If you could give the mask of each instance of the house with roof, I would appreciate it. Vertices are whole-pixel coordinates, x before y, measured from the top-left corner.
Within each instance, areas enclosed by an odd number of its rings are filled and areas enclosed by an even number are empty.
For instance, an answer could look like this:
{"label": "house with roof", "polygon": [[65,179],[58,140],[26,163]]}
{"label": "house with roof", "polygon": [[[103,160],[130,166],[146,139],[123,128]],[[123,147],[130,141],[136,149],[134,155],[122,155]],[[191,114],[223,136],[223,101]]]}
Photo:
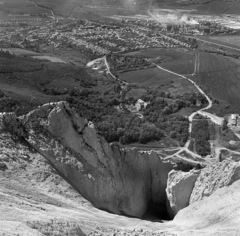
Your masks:
{"label": "house with roof", "polygon": [[138,99],[136,103],[135,102],[135,106],[137,110],[137,111],[141,111],[141,110],[145,109],[148,104],[148,103],[143,101],[142,99]]}
{"label": "house with roof", "polygon": [[239,115],[240,114],[231,114],[229,121],[230,125],[234,126],[238,126],[240,122]]}

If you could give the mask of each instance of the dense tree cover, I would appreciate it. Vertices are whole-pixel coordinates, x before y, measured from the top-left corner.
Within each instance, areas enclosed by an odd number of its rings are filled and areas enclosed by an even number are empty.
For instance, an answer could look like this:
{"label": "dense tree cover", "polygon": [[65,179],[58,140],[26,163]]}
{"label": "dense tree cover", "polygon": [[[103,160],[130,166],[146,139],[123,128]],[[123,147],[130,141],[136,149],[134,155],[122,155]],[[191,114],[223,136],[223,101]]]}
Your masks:
{"label": "dense tree cover", "polygon": [[[180,115],[176,114],[182,107],[196,107],[198,102],[202,105],[208,101],[201,94],[193,93],[188,93],[183,95],[173,96],[167,92],[166,93],[153,89],[149,89],[146,95],[142,95],[142,99],[150,102],[150,103],[143,112],[143,119],[141,119],[133,113],[124,108],[130,103],[134,104],[135,101],[127,100],[121,95],[119,93],[120,88],[115,83],[112,88],[108,91],[101,92],[88,89],[82,90],[74,90],[70,91],[67,100],[79,113],[95,123],[100,134],[104,136],[108,142],[119,141],[123,144],[127,144],[135,142],[146,143],[150,141],[161,140],[163,137],[168,136],[178,141],[180,145],[184,145],[188,138],[188,129],[189,123],[188,119]],[[112,106],[119,105],[119,103],[123,107],[123,111],[119,111]],[[169,105],[166,98],[172,98],[172,103]]]}
{"label": "dense tree cover", "polygon": [[153,122],[159,129],[164,131],[164,133],[168,135],[172,138],[177,139],[180,143],[182,146],[187,141],[188,137],[188,129],[189,123],[188,119],[179,115],[171,115],[177,111],[179,111],[175,109],[181,109],[181,107],[177,108],[176,104],[175,106],[175,102],[172,104],[168,105],[168,103],[163,99],[154,99],[146,108],[143,114],[145,119],[146,119],[150,122]]}
{"label": "dense tree cover", "polygon": [[196,93],[190,92],[192,93],[186,93],[182,95],[173,95],[168,92],[165,92],[157,90],[150,90],[147,95],[145,94],[141,96],[141,99],[145,101],[149,101],[151,102],[155,99],[161,98],[159,99],[166,98],[173,99],[174,102],[168,107],[172,110],[170,113],[174,113],[179,111],[181,108],[190,107],[194,109],[197,108],[199,109],[199,107],[205,107],[208,103],[207,98],[206,100],[205,96],[200,93]]}
{"label": "dense tree cover", "polygon": [[29,103],[19,100],[17,100],[11,97],[6,95],[5,93],[0,90],[0,112],[15,112],[17,116],[19,116],[25,114],[29,112],[37,106],[35,106]]}
{"label": "dense tree cover", "polygon": [[[196,108],[207,103],[205,97],[197,93],[187,93],[183,95],[172,95],[168,92],[163,92],[156,88],[145,88],[146,92],[141,98],[149,103],[142,113],[143,118],[140,118],[139,114],[134,114],[127,109],[129,105],[135,103],[137,99],[125,98],[132,85],[128,85],[129,88],[123,90],[119,83],[111,80],[101,91],[96,85],[100,82],[95,79],[91,78],[84,68],[77,67],[60,63],[41,62],[37,60],[37,62],[41,67],[40,71],[15,71],[15,63],[24,66],[26,62],[31,63],[35,65],[35,60],[23,57],[19,57],[1,52],[0,55],[0,60],[5,61],[13,71],[6,73],[0,73],[0,82],[13,84],[16,87],[19,83],[31,89],[36,89],[41,92],[48,95],[62,95],[67,94],[64,97],[79,114],[94,122],[99,133],[105,137],[108,142],[120,142],[123,144],[127,144],[136,142],[145,143],[152,141],[158,141],[167,136],[178,141],[182,146],[188,140],[188,129],[189,123],[187,118],[177,114],[180,109],[184,107]],[[19,115],[26,113],[33,109],[34,105],[29,101],[24,102],[12,98],[0,93],[0,112],[7,111],[5,112],[14,111]],[[54,101],[63,97],[61,96]],[[9,64],[9,60],[13,63]]]}
{"label": "dense tree cover", "polygon": [[129,143],[138,142],[145,143],[152,140],[159,140],[164,134],[153,124],[141,119],[135,115],[126,110],[121,112],[117,111],[112,105],[121,97],[112,92],[104,93],[104,96],[100,91],[84,90],[80,91],[76,90],[70,92],[67,100],[71,106],[75,108],[78,113],[83,116],[92,121],[96,124],[100,134],[104,136],[108,142],[119,141],[124,144]]}
{"label": "dense tree cover", "polygon": [[[85,69],[62,63],[53,63],[46,61],[46,62],[31,58],[12,55],[7,52],[0,52],[0,82],[11,84],[20,83],[27,87],[30,87],[38,90],[48,95],[60,95],[68,93],[68,87],[74,87],[70,84],[74,82],[83,87],[89,88],[96,84],[95,80],[91,78]],[[59,83],[55,82],[58,81]]]}
{"label": "dense tree cover", "polygon": [[8,52],[0,51],[0,65],[1,63],[0,69],[0,73],[4,73],[23,72],[38,71],[42,69],[44,65],[38,62],[33,59],[30,60],[28,59],[23,60],[22,58],[14,55],[12,55]]}
{"label": "dense tree cover", "polygon": [[108,142],[119,141],[123,144],[127,144],[135,142],[146,143],[150,141],[156,141],[160,140],[167,135],[179,141],[183,145],[186,141],[188,137],[188,119],[185,118],[179,115],[171,115],[173,110],[164,99],[152,99],[152,102],[147,107],[143,113],[144,118],[142,119],[130,112],[126,109],[119,111],[113,107],[113,105],[122,103],[123,108],[129,101],[122,99],[120,95],[114,92],[114,85],[111,91],[102,93],[98,91],[88,90],[86,89],[81,91],[73,90],[69,93],[67,100],[70,104],[81,115],[94,122],[96,125],[100,134],[104,136]]}
{"label": "dense tree cover", "polygon": [[206,119],[202,119],[200,120],[195,120],[193,123],[193,127],[191,136],[195,141],[195,148],[197,153],[202,156],[205,156],[211,153],[210,145],[209,141],[210,137],[209,126],[208,122]]}
{"label": "dense tree cover", "polygon": [[146,60],[146,58],[142,56],[129,56],[118,54],[111,54],[107,56],[107,60],[109,63],[112,71],[123,72],[125,72],[139,69],[143,69],[149,67],[154,67],[150,61]]}
{"label": "dense tree cover", "polygon": [[177,105],[182,107],[189,107],[193,108],[197,106],[199,107],[203,107],[207,105],[208,103],[207,99],[206,98],[203,94],[194,92],[196,93],[186,93],[182,95],[178,95],[174,96],[174,99],[177,100]]}

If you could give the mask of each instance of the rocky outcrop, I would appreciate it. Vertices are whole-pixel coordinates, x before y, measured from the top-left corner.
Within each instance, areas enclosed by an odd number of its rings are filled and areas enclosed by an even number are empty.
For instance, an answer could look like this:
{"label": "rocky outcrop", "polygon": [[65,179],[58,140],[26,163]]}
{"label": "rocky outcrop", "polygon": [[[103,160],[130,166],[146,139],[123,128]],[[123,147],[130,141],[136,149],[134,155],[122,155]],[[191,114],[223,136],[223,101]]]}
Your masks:
{"label": "rocky outcrop", "polygon": [[[171,199],[173,210],[177,210],[187,204],[194,180],[198,174],[194,171],[187,172],[173,171],[169,174],[172,167],[170,163],[165,163],[154,153],[140,153],[136,150],[122,150],[118,145],[108,145],[96,132],[93,125],[77,115],[68,107],[67,103],[56,103],[43,106],[25,116],[18,118],[12,114],[8,114],[7,120],[2,118],[7,114],[0,115],[0,121],[6,125],[9,121],[13,128],[6,130],[14,131],[15,138],[7,132],[0,133],[0,162],[8,167],[5,171],[0,171],[0,195],[1,199],[0,210],[0,234],[13,235],[37,235],[57,233],[64,236],[66,232],[84,231],[87,235],[153,235],[179,236],[206,235],[230,235],[240,235],[240,180],[236,181],[239,177],[239,163],[235,163],[228,160],[215,166],[203,169],[195,184],[201,179],[204,189],[211,189],[209,196],[193,203],[178,212],[173,221],[161,223],[126,217],[108,213],[95,208],[71,187],[72,185],[95,205],[113,212],[127,214],[140,214],[147,206],[149,202],[161,203],[165,204],[166,200],[165,191],[168,174],[169,178],[167,190],[168,196]],[[67,180],[71,185],[62,179],[59,174]],[[17,141],[17,136],[23,137]],[[208,185],[207,181],[213,181]],[[34,151],[32,147],[39,152]]]}
{"label": "rocky outcrop", "polygon": [[19,135],[23,129],[24,139],[36,150],[47,159],[63,178],[69,182],[72,186],[95,206],[100,209],[103,209],[115,213],[133,216],[141,216],[146,212],[149,203],[165,204],[166,200],[166,195],[165,191],[168,174],[172,168],[172,164],[163,161],[156,153],[152,152],[151,154],[141,153],[136,150],[123,150],[117,145],[110,145],[100,136],[91,124],[85,119],[77,115],[69,106],[67,102],[60,102],[58,103],[52,103],[42,106],[25,116],[17,118],[12,114],[12,119],[7,118],[12,124],[14,120],[19,120],[23,127],[16,125]]}
{"label": "rocky outcrop", "polygon": [[5,171],[7,168],[6,164],[2,162],[0,162],[0,171]]}
{"label": "rocky outcrop", "polygon": [[238,162],[233,162],[232,160],[228,159],[216,165],[212,166],[208,166],[202,170],[200,175],[197,180],[193,189],[190,199],[190,204],[195,203],[193,202],[199,201],[209,196],[214,192],[220,188],[231,185],[235,181],[240,179],[240,163]]}
{"label": "rocky outcrop", "polygon": [[166,192],[168,201],[167,202],[167,208],[169,216],[172,218],[182,209],[188,206],[189,204],[190,197],[196,181],[200,173],[200,170],[192,170],[188,172],[178,171],[173,170],[169,173],[168,178]]}
{"label": "rocky outcrop", "polygon": [[212,195],[215,191],[223,187],[231,185],[235,181],[240,179],[240,164],[229,159],[222,162],[212,166],[208,166],[201,170],[194,170],[187,172],[177,171],[173,170],[169,173],[168,178],[166,191],[167,195],[167,206],[168,212],[171,218],[172,218],[182,209],[186,207],[190,204],[192,204]]}
{"label": "rocky outcrop", "polygon": [[55,234],[60,235],[64,235],[77,231],[78,235],[83,231],[86,235],[123,236],[121,235],[131,236],[135,235],[140,236],[153,236],[157,235],[166,236],[225,236],[240,235],[240,207],[239,203],[240,195],[240,182],[238,181],[228,187],[224,187],[215,191],[212,195],[192,204],[178,212],[173,221],[161,223],[126,217],[108,213],[95,208],[79,194],[65,181],[61,178],[58,174],[49,164],[47,159],[32,150],[30,146],[12,139],[11,135],[5,133],[0,135],[0,156],[9,168],[5,171],[0,171],[0,196],[1,200],[0,209],[0,235],[15,235],[30,236],[51,235]]}
{"label": "rocky outcrop", "polygon": [[[240,179],[230,186],[219,189],[214,192],[211,196],[207,197],[200,201],[193,203],[186,208],[178,212],[172,223],[175,225],[179,225],[179,230],[183,229],[191,235],[190,230],[192,228],[192,235],[213,235],[220,236],[230,235],[228,236],[236,235],[240,235],[240,195]],[[188,235],[187,233],[184,235]]]}

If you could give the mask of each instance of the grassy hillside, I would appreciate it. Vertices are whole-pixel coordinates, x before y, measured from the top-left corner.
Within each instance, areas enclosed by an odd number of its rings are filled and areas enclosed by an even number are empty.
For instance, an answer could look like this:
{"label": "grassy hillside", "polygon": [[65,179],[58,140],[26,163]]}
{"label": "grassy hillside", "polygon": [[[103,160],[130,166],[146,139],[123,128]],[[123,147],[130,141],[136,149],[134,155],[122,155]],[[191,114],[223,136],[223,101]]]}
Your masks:
{"label": "grassy hillside", "polygon": [[[206,99],[200,94],[195,93],[188,90],[181,94],[172,93],[161,91],[155,87],[148,88],[148,86],[140,88],[138,85],[128,85],[121,91],[121,82],[110,79],[104,75],[93,71],[91,76],[85,69],[68,64],[60,63],[53,63],[30,58],[23,56],[12,55],[7,52],[0,51],[0,112],[8,112],[13,111],[20,115],[28,112],[37,106],[42,104],[61,100],[65,100],[80,114],[89,120],[94,122],[100,134],[105,137],[108,142],[121,142],[122,144],[154,142],[155,146],[165,139],[171,140],[176,145],[184,145],[188,137],[188,119],[177,113],[183,108],[190,107],[194,109],[198,108],[197,101],[201,101],[202,107],[207,103]],[[137,112],[132,108],[138,98],[141,98],[150,103],[143,111]],[[133,98],[132,95],[126,96],[130,90],[137,91],[140,97]],[[149,81],[149,85],[155,85],[154,81]],[[160,72],[156,70],[156,75]]]}
{"label": "grassy hillside", "polygon": [[233,1],[227,0],[184,0],[186,1],[172,0],[168,1],[164,0],[154,0],[153,2],[153,6],[160,7],[179,8],[183,8],[191,10],[191,9],[195,9],[202,13],[217,14],[239,14],[240,12],[240,2],[237,0],[231,0]]}
{"label": "grassy hillside", "polygon": [[109,0],[97,0],[99,1],[93,0],[32,0],[36,3],[41,6],[47,7],[52,9],[55,13],[59,15],[72,16],[82,18],[97,20],[103,17],[116,14],[120,14],[124,15],[142,13],[140,12],[145,11],[150,7],[151,0],[140,0],[136,1],[132,0],[115,0],[117,1]]}
{"label": "grassy hillside", "polygon": [[[20,114],[27,112],[34,107],[48,102],[61,100],[65,99],[66,95],[73,87],[82,88],[90,87],[94,82],[86,72],[84,69],[63,63],[52,63],[47,61],[43,61],[26,57],[12,55],[1,51],[0,54],[0,89],[4,94],[0,95],[0,111],[9,111],[13,110]],[[18,108],[16,111],[13,107]]]}
{"label": "grassy hillside", "polygon": [[[48,8],[46,9],[38,9],[34,7],[31,3],[23,0],[2,0],[7,4],[2,6],[5,9],[10,7],[13,11],[12,7],[16,6],[16,10],[20,12],[24,5],[28,11],[39,10],[43,11],[47,11],[47,9],[52,9],[56,14],[61,15],[79,17],[79,18],[98,19],[110,15],[119,14],[126,15],[131,14],[146,13],[147,10],[153,8],[167,8],[174,9],[176,8],[181,9],[192,10],[196,10],[200,13],[219,14],[240,14],[240,1],[236,0],[229,1],[227,0],[186,0],[182,1],[178,0],[112,0],[44,0],[31,0],[40,6]],[[18,7],[19,3],[22,6]]]}
{"label": "grassy hillside", "polygon": [[220,104],[215,104],[213,111],[219,114],[233,113],[236,112],[238,113],[240,109],[240,67],[239,63],[222,56],[213,54],[205,53],[200,53],[200,65],[199,72],[198,81],[204,88],[208,89],[212,97],[219,100]]}

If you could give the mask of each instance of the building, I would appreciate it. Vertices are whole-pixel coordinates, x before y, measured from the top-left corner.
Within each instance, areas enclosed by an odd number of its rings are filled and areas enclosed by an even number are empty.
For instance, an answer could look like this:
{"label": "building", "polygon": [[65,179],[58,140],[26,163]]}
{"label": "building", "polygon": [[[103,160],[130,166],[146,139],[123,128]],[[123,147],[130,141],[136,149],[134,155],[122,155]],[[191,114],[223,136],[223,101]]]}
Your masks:
{"label": "building", "polygon": [[141,111],[141,110],[145,109],[148,104],[149,103],[147,103],[140,99],[138,99],[135,105],[135,106],[137,109],[137,111]]}
{"label": "building", "polygon": [[240,122],[239,115],[237,114],[231,114],[229,122],[232,126],[238,126],[238,125]]}

